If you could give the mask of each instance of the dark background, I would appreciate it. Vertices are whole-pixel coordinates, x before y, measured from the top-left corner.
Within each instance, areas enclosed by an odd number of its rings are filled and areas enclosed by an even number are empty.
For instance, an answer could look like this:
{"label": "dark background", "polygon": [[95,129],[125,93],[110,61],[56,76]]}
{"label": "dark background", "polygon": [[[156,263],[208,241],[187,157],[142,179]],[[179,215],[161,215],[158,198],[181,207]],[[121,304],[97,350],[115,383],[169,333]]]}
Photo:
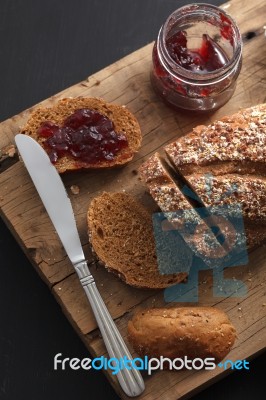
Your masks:
{"label": "dark background", "polygon": [[[190,2],[165,0],[42,0],[0,0],[0,117],[2,121],[69,86],[78,82],[124,56],[154,40],[162,23],[171,12],[180,6]],[[7,400],[33,399],[44,400],[65,399],[114,399],[118,398],[102,372],[53,371],[53,356],[60,352],[66,357],[89,357],[88,352],[68,322],[49,290],[41,280],[1,220],[0,222],[0,399]],[[264,388],[265,364],[266,359],[265,354],[257,357],[252,361],[250,371],[237,371],[194,397],[193,400],[225,399],[258,399]],[[211,1],[212,4],[222,4],[218,1]]]}

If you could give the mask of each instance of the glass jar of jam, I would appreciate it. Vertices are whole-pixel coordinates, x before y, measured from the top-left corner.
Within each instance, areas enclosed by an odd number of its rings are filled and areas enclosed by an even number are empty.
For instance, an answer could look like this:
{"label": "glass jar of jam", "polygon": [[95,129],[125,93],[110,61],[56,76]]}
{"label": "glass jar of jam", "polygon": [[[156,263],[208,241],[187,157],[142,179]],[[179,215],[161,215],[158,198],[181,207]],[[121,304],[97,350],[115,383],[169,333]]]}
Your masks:
{"label": "glass jar of jam", "polygon": [[217,109],[226,103],[234,93],[237,78],[241,69],[242,61],[242,43],[240,31],[232,18],[221,9],[212,5],[203,4],[191,4],[178,9],[171,14],[161,28],[153,48],[153,67],[151,73],[151,81],[156,92],[160,94],[166,103],[181,109],[200,111],[208,111]]}

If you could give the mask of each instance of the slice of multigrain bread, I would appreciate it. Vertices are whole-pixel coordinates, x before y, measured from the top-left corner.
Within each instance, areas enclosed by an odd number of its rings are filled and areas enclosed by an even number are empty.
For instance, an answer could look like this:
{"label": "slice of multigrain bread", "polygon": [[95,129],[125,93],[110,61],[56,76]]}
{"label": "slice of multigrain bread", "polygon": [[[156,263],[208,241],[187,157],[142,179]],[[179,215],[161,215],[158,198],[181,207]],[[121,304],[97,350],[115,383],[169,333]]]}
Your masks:
{"label": "slice of multigrain bread", "polygon": [[85,109],[94,110],[109,118],[113,122],[115,132],[124,134],[128,142],[128,146],[120,150],[113,159],[108,160],[95,163],[90,163],[75,159],[69,155],[60,157],[54,164],[60,174],[69,171],[84,169],[107,168],[124,165],[131,160],[140,147],[142,138],[139,123],[133,114],[124,106],[108,103],[102,99],[98,98],[88,98],[78,97],[76,98],[65,98],[60,100],[51,107],[39,107],[31,114],[25,126],[21,128],[21,133],[28,135],[39,142],[44,147],[45,138],[38,136],[38,130],[44,122],[50,122],[62,126],[66,118],[73,114],[76,110]]}
{"label": "slice of multigrain bread", "polygon": [[158,269],[154,237],[153,232],[152,218],[148,211],[130,195],[125,193],[109,193],[105,192],[93,199],[89,207],[87,218],[88,224],[90,243],[100,262],[110,271],[114,272],[129,285],[141,288],[159,289],[167,287],[182,281],[187,277],[187,273],[170,274],[164,275],[160,273]]}

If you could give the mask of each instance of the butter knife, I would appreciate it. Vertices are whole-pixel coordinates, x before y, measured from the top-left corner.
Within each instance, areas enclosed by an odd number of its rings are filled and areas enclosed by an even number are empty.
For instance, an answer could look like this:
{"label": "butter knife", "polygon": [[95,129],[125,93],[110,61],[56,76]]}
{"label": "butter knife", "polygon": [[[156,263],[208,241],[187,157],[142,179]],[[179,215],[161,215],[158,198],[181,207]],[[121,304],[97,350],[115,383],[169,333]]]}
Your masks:
{"label": "butter knife", "polygon": [[[15,141],[20,154],[50,218],[55,228],[67,254],[75,270],[84,289],[93,311],[110,358],[114,358],[119,360],[125,357],[132,361],[132,357],[108,310],[103,301],[97,288],[93,277],[90,272],[84,255],[79,236],[71,203],[66,191],[63,183],[56,169],[43,149],[35,140],[28,136],[23,134],[16,134]],[[132,369],[122,368],[116,375],[122,389],[128,396],[133,397],[140,395],[145,389],[144,381],[139,371],[133,368]]]}

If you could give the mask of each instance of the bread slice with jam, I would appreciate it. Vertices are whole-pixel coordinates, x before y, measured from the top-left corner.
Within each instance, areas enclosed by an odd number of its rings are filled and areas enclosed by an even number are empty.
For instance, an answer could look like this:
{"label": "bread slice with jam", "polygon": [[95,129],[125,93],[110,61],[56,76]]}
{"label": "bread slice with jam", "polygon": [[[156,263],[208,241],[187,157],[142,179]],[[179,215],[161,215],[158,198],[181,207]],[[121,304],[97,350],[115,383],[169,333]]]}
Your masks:
{"label": "bread slice with jam", "polygon": [[31,136],[34,139],[45,149],[59,173],[76,170],[87,169],[107,168],[121,166],[129,162],[140,147],[142,138],[140,127],[138,122],[134,115],[124,106],[108,103],[104,100],[99,98],[92,98],[78,97],[76,98],[65,98],[60,100],[51,107],[40,107],[33,111],[28,120],[25,126],[21,129],[21,133]]}

